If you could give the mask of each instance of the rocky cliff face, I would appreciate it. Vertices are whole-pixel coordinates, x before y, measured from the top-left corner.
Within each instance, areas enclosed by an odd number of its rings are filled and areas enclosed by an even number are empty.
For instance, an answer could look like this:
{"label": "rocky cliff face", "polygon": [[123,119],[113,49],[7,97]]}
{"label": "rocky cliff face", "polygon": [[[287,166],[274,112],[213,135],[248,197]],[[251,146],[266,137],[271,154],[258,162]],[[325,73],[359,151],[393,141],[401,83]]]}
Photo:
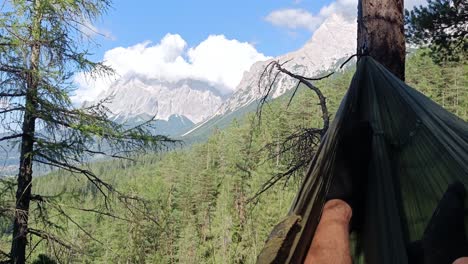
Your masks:
{"label": "rocky cliff face", "polygon": [[[356,22],[336,14],[330,16],[314,33],[311,39],[299,50],[265,61],[257,62],[251,66],[250,70],[245,72],[241,81],[232,95],[221,95],[218,89],[207,82],[190,79],[186,79],[175,82],[168,82],[137,75],[125,76],[116,81],[105,93],[101,94],[97,100],[111,96],[113,101],[107,105],[113,114],[113,119],[121,121],[130,120],[144,116],[154,116],[159,120],[170,121],[169,118],[174,115],[184,117],[201,126],[211,119],[222,116],[235,111],[261,98],[262,92],[258,86],[259,79],[267,64],[273,60],[277,60],[281,62],[290,61],[284,66],[290,70],[301,75],[313,77],[337,68],[339,63],[354,53],[356,49]],[[280,75],[273,90],[273,98],[280,96],[295,86],[296,81],[286,75]]]}
{"label": "rocky cliff face", "polygon": [[[227,100],[220,107],[213,117],[223,115],[236,110],[253,102],[262,97],[262,91],[258,86],[259,79],[267,64],[273,60],[277,60],[281,62],[289,61],[284,67],[295,73],[311,77],[319,75],[336,68],[341,61],[355,53],[356,47],[356,22],[335,14],[330,16],[315,32],[310,40],[299,50],[274,58],[271,60],[255,63],[248,72],[245,72],[243,77],[234,94]],[[286,75],[281,75],[278,79],[273,92],[273,98],[280,96],[290,89],[294,88],[296,81]]]}
{"label": "rocky cliff face", "polygon": [[97,100],[108,97],[112,100],[107,106],[113,114],[113,118],[117,120],[131,120],[132,118],[144,116],[155,116],[155,119],[169,121],[169,117],[175,115],[184,116],[194,123],[200,122],[213,115],[220,106],[225,98],[225,96],[219,93],[217,89],[206,82],[196,80],[188,79],[181,80],[173,83],[154,79],[149,79],[142,76],[134,75],[121,78],[114,83],[105,93],[101,94]]}

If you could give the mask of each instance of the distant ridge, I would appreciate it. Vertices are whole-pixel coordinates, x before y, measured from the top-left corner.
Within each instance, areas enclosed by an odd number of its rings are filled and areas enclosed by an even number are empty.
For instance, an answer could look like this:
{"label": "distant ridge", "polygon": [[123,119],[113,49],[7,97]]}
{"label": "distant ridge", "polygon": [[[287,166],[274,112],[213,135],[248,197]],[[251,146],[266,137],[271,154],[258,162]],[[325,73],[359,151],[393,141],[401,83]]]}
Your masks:
{"label": "distant ridge", "polygon": [[197,123],[205,120],[213,114],[220,106],[227,96],[220,93],[218,89],[207,82],[191,79],[185,79],[175,82],[171,82],[148,78],[140,75],[124,76],[113,83],[108,90],[99,95],[96,101],[109,97],[112,101],[107,106],[113,114],[112,119],[125,121],[144,116],[154,116],[156,119],[168,121],[170,117],[174,115],[183,116],[192,122]]}
{"label": "distant ridge", "polygon": [[[296,73],[306,76],[316,76],[338,67],[340,63],[350,56],[355,53],[356,47],[357,26],[355,20],[351,20],[337,14],[332,14],[314,33],[310,40],[301,48],[296,51],[265,61],[256,62],[244,75],[235,92],[225,101],[221,105],[215,113],[205,121],[197,125],[182,136],[188,138],[193,136],[200,137],[202,133],[207,133],[219,125],[219,127],[229,124],[229,120],[239,116],[239,112],[245,112],[255,109],[255,106],[250,106],[262,97],[262,93],[258,87],[259,78],[267,65],[273,60],[278,60],[281,62],[290,61],[284,66]],[[296,81],[289,77],[284,75],[280,75],[274,88],[273,95],[273,99],[284,94],[295,86]]]}

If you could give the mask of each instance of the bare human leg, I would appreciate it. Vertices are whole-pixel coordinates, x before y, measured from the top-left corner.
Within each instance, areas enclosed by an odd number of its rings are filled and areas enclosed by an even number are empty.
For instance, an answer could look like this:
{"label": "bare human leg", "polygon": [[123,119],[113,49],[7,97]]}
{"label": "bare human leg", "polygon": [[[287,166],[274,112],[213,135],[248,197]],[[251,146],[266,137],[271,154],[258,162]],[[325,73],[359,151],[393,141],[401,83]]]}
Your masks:
{"label": "bare human leg", "polygon": [[460,258],[454,261],[453,264],[468,264],[468,257],[464,257]]}
{"label": "bare human leg", "polygon": [[349,225],[352,215],[352,209],[345,201],[338,199],[332,199],[325,203],[321,219],[318,226],[304,264],[351,264],[352,262],[350,251],[349,234]]}

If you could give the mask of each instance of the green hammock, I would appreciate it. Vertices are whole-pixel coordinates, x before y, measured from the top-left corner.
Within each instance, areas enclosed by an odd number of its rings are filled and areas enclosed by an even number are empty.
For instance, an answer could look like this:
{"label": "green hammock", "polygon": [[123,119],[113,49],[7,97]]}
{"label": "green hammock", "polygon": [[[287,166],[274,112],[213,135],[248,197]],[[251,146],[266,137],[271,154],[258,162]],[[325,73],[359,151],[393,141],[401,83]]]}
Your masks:
{"label": "green hammock", "polygon": [[372,136],[371,159],[368,169],[368,181],[366,189],[366,206],[363,231],[352,236],[362,242],[362,254],[354,256],[354,263],[364,263],[364,257],[367,263],[408,264],[406,246],[410,242],[421,238],[424,230],[447,186],[457,180],[468,186],[468,124],[407,85],[370,57],[365,56],[360,58],[350,87],[337,112],[334,120],[318,149],[290,211],[288,217],[275,227],[258,258],[258,263],[300,263],[304,260],[319,221],[326,195],[331,183],[339,158],[337,154],[339,145],[343,138],[345,129],[357,120],[369,122],[373,132]]}

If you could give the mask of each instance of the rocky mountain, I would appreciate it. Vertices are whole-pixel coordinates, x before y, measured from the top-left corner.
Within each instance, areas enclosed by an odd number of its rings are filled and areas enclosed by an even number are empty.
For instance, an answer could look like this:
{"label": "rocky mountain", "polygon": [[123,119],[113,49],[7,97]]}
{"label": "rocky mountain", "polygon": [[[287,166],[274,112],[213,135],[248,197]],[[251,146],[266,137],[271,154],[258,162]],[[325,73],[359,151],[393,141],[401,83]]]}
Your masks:
{"label": "rocky mountain", "polygon": [[[290,61],[284,66],[295,73],[307,76],[317,76],[337,67],[340,62],[355,53],[356,41],[356,21],[336,14],[328,17],[314,33],[311,39],[299,50],[265,61],[261,61],[252,65],[249,71],[245,72],[234,93],[230,96],[220,93],[218,89],[207,82],[191,79],[184,79],[177,82],[170,82],[138,75],[124,76],[112,84],[110,88],[99,96],[96,101],[110,96],[113,100],[107,105],[113,114],[113,118],[117,121],[134,123],[143,117],[155,116],[156,120],[165,121],[159,123],[160,133],[174,135],[188,130],[196,124],[187,134],[207,124],[214,124],[213,120],[234,112],[253,103],[262,96],[262,92],[258,87],[259,79],[267,64],[273,60],[277,60],[281,62]],[[284,75],[280,75],[274,88],[273,98],[278,97],[294,87],[295,80]],[[162,129],[168,128],[170,133]]]}
{"label": "rocky mountain", "polygon": [[[357,28],[355,20],[348,19],[335,13],[325,20],[322,24],[314,33],[312,37],[303,47],[296,51],[265,61],[258,62],[251,66],[250,70],[244,73],[243,77],[236,89],[235,93],[226,100],[219,108],[214,115],[185,134],[186,136],[198,130],[208,124],[212,126],[216,125],[215,120],[222,119],[224,120],[226,116],[238,116],[233,113],[250,105],[262,97],[263,92],[258,86],[261,75],[267,65],[273,60],[283,62],[290,61],[284,67],[295,73],[311,77],[317,76],[338,68],[339,64],[356,52],[356,44]],[[280,96],[289,90],[295,87],[296,81],[285,75],[280,75],[276,82],[273,93],[273,98]]]}
{"label": "rocky mountain", "polygon": [[[161,119],[157,119],[149,123],[148,129],[154,134],[165,135],[172,136],[172,137],[180,135],[188,131],[196,125],[189,119],[182,115],[174,114],[169,116],[167,120]],[[114,121],[118,123],[125,123],[127,126],[132,127],[139,125],[146,122],[154,117],[149,114],[144,113],[139,115],[129,117],[121,115],[119,117],[115,117]]]}
{"label": "rocky mountain", "polygon": [[175,82],[162,81],[157,79],[150,79],[144,76],[139,75],[123,76],[112,84],[109,89],[100,95],[96,100],[100,100],[104,98],[112,98],[107,106],[112,113],[115,120],[124,121],[147,116],[154,116],[158,120],[170,121],[170,116],[182,116],[194,123],[201,122],[214,114],[226,98],[226,96],[222,94],[214,87],[206,82],[190,79],[185,79]]}
{"label": "rocky mountain", "polygon": [[[355,20],[347,20],[342,16],[335,14],[329,17],[314,33],[312,37],[303,47],[296,51],[265,61],[255,63],[248,72],[245,73],[235,92],[218,110],[214,116],[221,115],[231,112],[256,100],[262,96],[262,92],[258,86],[259,79],[267,64],[273,60],[283,62],[290,61],[284,66],[288,69],[299,74],[312,77],[324,73],[338,65],[343,59],[355,53],[356,49],[356,31],[357,29]],[[287,76],[283,75],[278,78],[273,94],[273,98],[278,97],[294,87],[296,81]]]}

